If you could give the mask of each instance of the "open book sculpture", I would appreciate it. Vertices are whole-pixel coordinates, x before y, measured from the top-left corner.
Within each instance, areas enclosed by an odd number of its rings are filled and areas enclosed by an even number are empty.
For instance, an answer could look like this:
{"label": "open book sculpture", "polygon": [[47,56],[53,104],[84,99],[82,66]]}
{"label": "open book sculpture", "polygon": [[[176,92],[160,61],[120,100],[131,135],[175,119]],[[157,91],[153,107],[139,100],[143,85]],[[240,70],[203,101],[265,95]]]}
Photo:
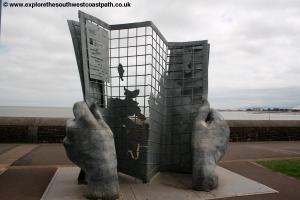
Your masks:
{"label": "open book sculpture", "polygon": [[193,189],[208,191],[217,186],[218,180],[214,172],[216,164],[222,157],[227,147],[229,135],[229,129],[226,123],[216,111],[211,109],[207,100],[208,88],[208,69],[209,45],[207,41],[178,42],[168,42],[151,21],[127,24],[110,25],[86,13],[79,11],[79,22],[73,21],[68,21],[73,42],[84,98],[84,102],[75,103],[74,108],[75,119],[67,123],[67,134],[64,140],[67,156],[82,169],[79,179],[86,179],[89,190],[89,196],[104,197],[113,199],[117,198],[119,189],[117,175],[117,171],[133,176],[147,182],[159,171],[170,171],[182,173],[193,173]]}

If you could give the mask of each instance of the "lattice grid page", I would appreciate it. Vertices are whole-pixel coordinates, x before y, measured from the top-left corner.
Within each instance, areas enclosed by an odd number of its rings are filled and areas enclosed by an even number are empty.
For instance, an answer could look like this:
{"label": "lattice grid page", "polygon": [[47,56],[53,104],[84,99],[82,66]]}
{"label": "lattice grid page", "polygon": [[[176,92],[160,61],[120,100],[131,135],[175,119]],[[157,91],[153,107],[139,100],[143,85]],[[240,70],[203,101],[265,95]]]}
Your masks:
{"label": "lattice grid page", "polygon": [[[149,104],[148,100],[151,95],[157,96],[161,88],[160,87],[159,83],[166,69],[167,50],[167,46],[150,26],[134,28],[127,29],[115,30],[110,31],[110,71],[111,77],[110,90],[108,95],[114,98],[125,99],[124,91],[125,93],[124,87],[131,91],[138,89],[140,94],[134,100],[138,102],[143,114],[147,117],[149,117]],[[121,80],[118,68],[121,63],[124,70],[123,80]]]}

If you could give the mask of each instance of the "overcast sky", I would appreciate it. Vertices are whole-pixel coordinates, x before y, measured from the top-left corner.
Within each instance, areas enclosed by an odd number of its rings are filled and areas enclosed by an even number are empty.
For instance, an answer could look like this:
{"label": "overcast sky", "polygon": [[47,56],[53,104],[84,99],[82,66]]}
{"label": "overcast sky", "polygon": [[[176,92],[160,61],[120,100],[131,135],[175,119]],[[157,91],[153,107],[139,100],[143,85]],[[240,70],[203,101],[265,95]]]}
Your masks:
{"label": "overcast sky", "polygon": [[[130,0],[132,8],[86,8],[82,10],[99,18],[110,24],[124,23],[149,20],[154,22],[165,37],[171,41],[208,40],[211,45],[209,69],[209,99],[213,107],[220,108],[243,108],[253,106],[265,106],[294,107],[300,104],[300,0],[188,0],[190,1],[176,0]],[[0,105],[25,106],[72,106],[74,102],[82,99],[81,87],[72,43],[66,20],[69,19],[78,20],[78,8],[2,8],[2,28],[0,48]]]}

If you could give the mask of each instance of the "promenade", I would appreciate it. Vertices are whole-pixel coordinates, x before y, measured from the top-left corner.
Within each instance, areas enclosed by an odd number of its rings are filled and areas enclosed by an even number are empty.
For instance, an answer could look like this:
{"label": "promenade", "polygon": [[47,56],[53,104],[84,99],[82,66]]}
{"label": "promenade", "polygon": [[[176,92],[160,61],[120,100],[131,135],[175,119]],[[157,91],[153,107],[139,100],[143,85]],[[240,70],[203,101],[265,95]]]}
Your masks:
{"label": "promenade", "polygon": [[[67,166],[73,166],[66,156],[62,144],[0,144],[0,200],[36,200],[41,198],[56,171],[58,167]],[[300,181],[279,173],[271,171],[255,163],[256,160],[277,159],[300,159],[300,141],[292,141],[290,142],[254,142],[230,143],[229,148],[225,156],[220,163],[220,166],[241,175],[265,185],[278,191],[279,193],[266,194],[243,196],[239,197],[225,198],[227,200],[257,200],[261,199],[268,200],[300,200]]]}

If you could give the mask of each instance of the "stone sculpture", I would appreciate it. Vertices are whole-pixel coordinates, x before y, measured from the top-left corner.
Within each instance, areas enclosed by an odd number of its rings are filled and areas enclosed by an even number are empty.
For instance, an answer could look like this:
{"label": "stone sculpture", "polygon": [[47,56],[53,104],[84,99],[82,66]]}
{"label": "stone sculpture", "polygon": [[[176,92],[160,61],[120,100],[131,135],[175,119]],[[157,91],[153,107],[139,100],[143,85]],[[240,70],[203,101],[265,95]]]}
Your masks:
{"label": "stone sculpture", "polygon": [[97,105],[93,104],[90,109],[85,102],[78,102],[74,104],[73,110],[75,119],[68,121],[66,125],[66,136],[64,140],[64,147],[69,158],[85,172],[88,185],[88,192],[86,196],[93,199],[105,199],[110,200],[117,199],[119,195],[119,187],[117,169],[117,161],[114,141],[112,132],[102,117]]}
{"label": "stone sculpture", "polygon": [[223,156],[227,148],[229,137],[229,128],[226,122],[218,112],[210,108],[208,101],[204,101],[203,105],[200,107],[198,115],[195,120],[194,125],[194,130],[192,134],[192,139],[193,167],[192,171],[193,177],[193,189],[198,190],[205,191],[209,191],[217,187],[218,183],[218,177],[216,176],[214,171],[217,163]]}
{"label": "stone sculpture", "polygon": [[[68,21],[74,47],[85,102],[75,103],[74,108],[75,120],[68,122],[65,143],[66,150],[69,158],[85,172],[90,196],[116,198],[119,190],[117,174],[117,161],[119,171],[148,182],[160,171],[169,171],[181,173],[193,173],[193,189],[208,191],[216,187],[218,183],[218,179],[214,171],[217,163],[223,156],[228,143],[229,129],[226,123],[216,111],[211,109],[207,100],[208,94],[208,79],[209,45],[208,41],[168,42],[153,23],[148,21],[136,23],[110,25],[95,17],[79,11],[79,22],[73,21]],[[102,118],[96,103],[105,113],[106,124]],[[92,40],[98,43],[87,43]],[[93,105],[90,109],[87,105]]]}

